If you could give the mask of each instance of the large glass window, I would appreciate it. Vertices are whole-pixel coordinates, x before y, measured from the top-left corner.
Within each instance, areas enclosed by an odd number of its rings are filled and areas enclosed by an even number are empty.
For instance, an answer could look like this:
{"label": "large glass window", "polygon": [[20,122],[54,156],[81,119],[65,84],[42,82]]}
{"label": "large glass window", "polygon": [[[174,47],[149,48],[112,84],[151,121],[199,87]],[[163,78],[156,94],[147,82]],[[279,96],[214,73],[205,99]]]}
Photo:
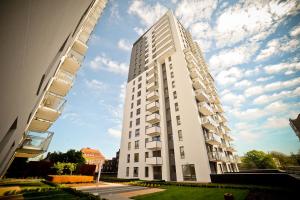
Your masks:
{"label": "large glass window", "polygon": [[134,153],[134,162],[139,162],[139,153]]}
{"label": "large glass window", "polygon": [[127,154],[127,163],[131,162],[130,161],[130,154]]}
{"label": "large glass window", "polygon": [[133,175],[134,177],[138,177],[138,167],[134,167]]}
{"label": "large glass window", "polygon": [[138,140],[136,141],[135,142],[135,149],[139,149],[139,140]]}
{"label": "large glass window", "polygon": [[182,165],[182,169],[183,177],[184,181],[196,181],[196,176],[194,164],[185,164],[187,165]]}
{"label": "large glass window", "polygon": [[182,134],[182,130],[178,130],[178,140],[181,141],[183,140]]}
{"label": "large glass window", "polygon": [[129,175],[129,167],[126,167],[126,177],[130,176]]}
{"label": "large glass window", "polygon": [[184,147],[182,146],[180,146],[180,153],[181,159],[184,159],[185,157]]}
{"label": "large glass window", "polygon": [[145,167],[145,177],[149,177],[149,168],[147,167]]}

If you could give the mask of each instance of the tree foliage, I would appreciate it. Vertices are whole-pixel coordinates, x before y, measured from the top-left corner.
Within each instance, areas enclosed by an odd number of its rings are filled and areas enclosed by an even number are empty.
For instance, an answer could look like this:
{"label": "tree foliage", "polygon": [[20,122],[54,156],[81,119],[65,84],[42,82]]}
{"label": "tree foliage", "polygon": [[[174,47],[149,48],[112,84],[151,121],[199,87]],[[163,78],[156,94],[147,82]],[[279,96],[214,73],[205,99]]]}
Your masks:
{"label": "tree foliage", "polygon": [[289,156],[283,153],[275,151],[271,151],[273,152],[270,152],[270,155],[274,158],[276,158],[279,162],[280,163],[280,167],[281,169],[285,169],[286,167],[291,166],[299,165],[297,158],[297,155],[299,158],[299,155],[290,154],[292,155],[290,156]]}
{"label": "tree foliage", "polygon": [[46,158],[46,160],[48,160],[54,163],[60,162],[61,163],[75,163],[80,165],[81,164],[85,164],[85,159],[84,159],[81,151],[77,151],[73,149],[71,149],[65,153],[59,152],[55,152],[51,153],[49,152]]}
{"label": "tree foliage", "polygon": [[264,153],[263,151],[252,150],[252,151],[247,152],[243,158],[242,159],[242,164],[243,168],[252,169],[275,169],[276,167],[276,165],[272,157],[272,155]]}
{"label": "tree foliage", "polygon": [[61,175],[62,174],[66,171],[70,171],[69,172],[71,176],[74,170],[75,172],[77,165],[76,163],[64,163],[58,162],[54,164],[53,168],[56,169],[57,174]]}

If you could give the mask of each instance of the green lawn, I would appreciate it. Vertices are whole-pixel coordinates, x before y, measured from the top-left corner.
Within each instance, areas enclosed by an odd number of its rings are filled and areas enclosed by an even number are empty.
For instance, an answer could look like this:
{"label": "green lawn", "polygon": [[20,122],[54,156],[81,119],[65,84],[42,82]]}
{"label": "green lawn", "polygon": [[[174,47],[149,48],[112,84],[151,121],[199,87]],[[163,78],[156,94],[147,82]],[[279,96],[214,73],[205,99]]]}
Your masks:
{"label": "green lawn", "polygon": [[244,200],[246,197],[249,191],[248,190],[236,189],[213,188],[212,188],[190,187],[166,186],[168,187],[161,187],[166,189],[165,191],[146,195],[134,197],[134,199],[139,200],[152,200],[156,199],[163,200],[180,200],[184,199],[191,200],[224,200],[224,194],[226,193],[230,193],[234,195],[234,199],[237,200]]}

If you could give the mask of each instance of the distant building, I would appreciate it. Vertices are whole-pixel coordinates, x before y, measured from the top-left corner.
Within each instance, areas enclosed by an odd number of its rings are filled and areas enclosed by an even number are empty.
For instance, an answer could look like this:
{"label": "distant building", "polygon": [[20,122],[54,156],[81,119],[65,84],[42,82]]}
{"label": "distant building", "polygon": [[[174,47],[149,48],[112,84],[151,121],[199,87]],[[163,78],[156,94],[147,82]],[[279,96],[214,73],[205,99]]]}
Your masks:
{"label": "distant building", "polygon": [[116,157],[113,158],[109,160],[105,160],[105,162],[103,166],[102,167],[102,171],[100,172],[105,173],[117,173],[118,171],[118,170],[119,154],[120,150],[116,152]]}
{"label": "distant building", "polygon": [[99,150],[93,149],[86,147],[88,148],[83,148],[80,150],[83,154],[84,159],[85,157],[86,164],[92,165],[96,165],[95,173],[96,172],[100,171],[99,170],[99,164],[102,163],[102,166],[105,161],[105,157],[103,155]]}
{"label": "distant building", "polygon": [[290,125],[298,137],[300,141],[300,115],[299,113],[297,118],[293,120],[294,119],[289,119],[290,123]]}

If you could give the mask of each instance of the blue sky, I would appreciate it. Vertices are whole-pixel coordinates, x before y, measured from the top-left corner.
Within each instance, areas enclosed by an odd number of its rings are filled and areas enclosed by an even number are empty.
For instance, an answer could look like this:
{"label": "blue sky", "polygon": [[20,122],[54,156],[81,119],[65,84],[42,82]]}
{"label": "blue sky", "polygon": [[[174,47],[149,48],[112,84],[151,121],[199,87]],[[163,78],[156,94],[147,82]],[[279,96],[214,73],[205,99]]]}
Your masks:
{"label": "blue sky", "polygon": [[282,1],[255,1],[175,1],[135,1],[115,0],[109,2],[89,41],[89,48],[73,87],[67,97],[67,103],[62,115],[51,128],[55,134],[48,151],[63,151],[88,147],[100,149],[108,159],[112,157],[119,148],[123,110],[124,90],[126,83],[132,43],[170,8],[176,16],[192,34],[193,38],[198,41],[204,53],[206,60],[215,79],[218,91],[228,119],[231,133],[239,155],[253,149],[268,151],[276,150],[286,153],[297,152],[300,146],[299,140],[288,124],[288,118],[295,118],[300,111],[300,11],[300,5],[298,0]]}

